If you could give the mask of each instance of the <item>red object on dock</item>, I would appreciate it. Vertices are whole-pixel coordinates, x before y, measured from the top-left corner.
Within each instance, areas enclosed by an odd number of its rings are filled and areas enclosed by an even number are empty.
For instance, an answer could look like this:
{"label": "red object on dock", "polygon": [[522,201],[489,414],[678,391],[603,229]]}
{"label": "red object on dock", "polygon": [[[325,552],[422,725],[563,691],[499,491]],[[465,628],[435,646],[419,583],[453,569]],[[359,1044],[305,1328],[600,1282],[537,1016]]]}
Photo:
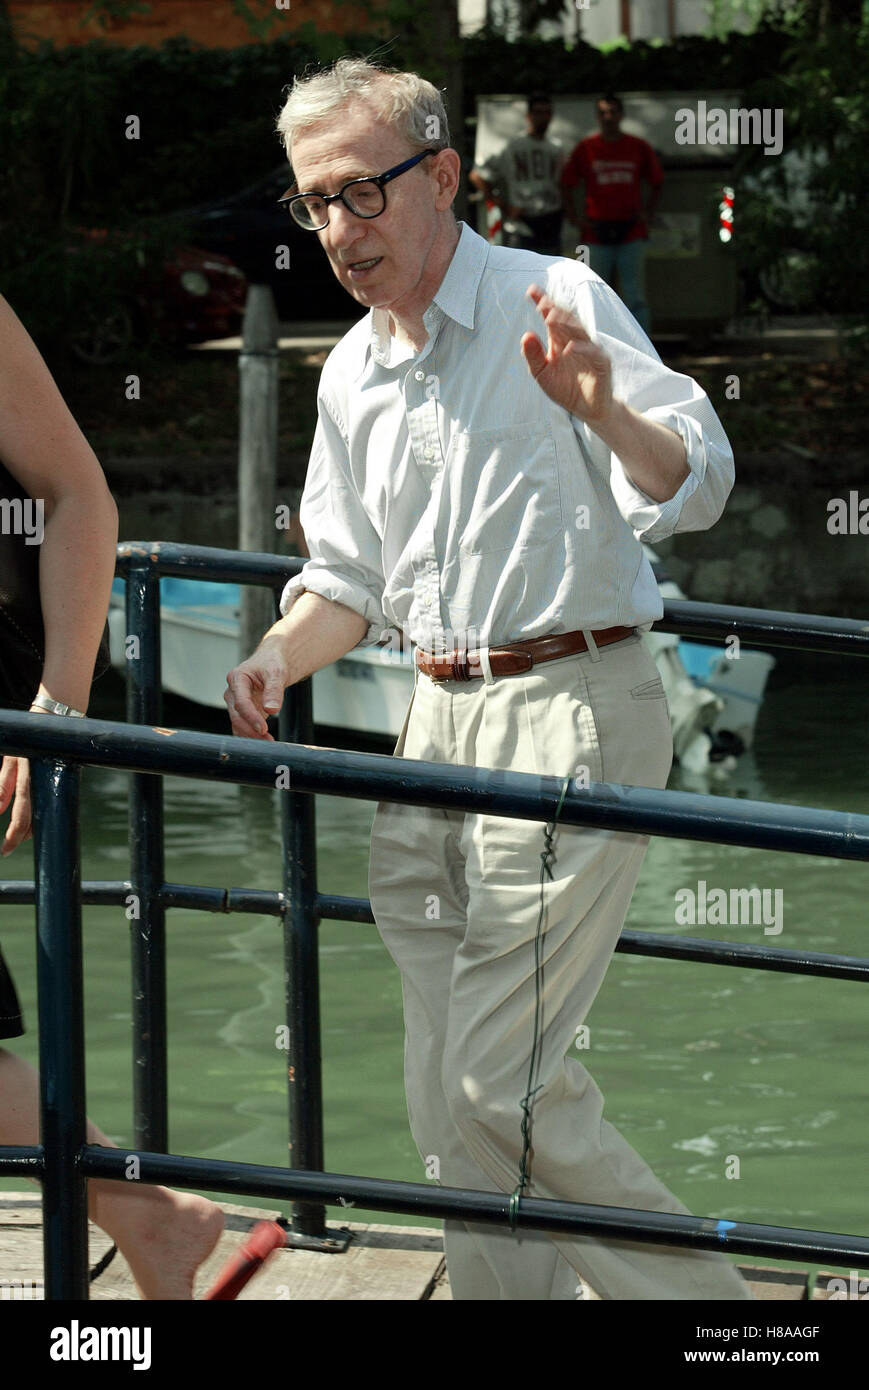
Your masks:
{"label": "red object on dock", "polygon": [[222,1268],[214,1284],[204,1296],[204,1300],[234,1300],[252,1277],[277,1249],[286,1247],[286,1232],[276,1222],[262,1221],[256,1224],[240,1248]]}

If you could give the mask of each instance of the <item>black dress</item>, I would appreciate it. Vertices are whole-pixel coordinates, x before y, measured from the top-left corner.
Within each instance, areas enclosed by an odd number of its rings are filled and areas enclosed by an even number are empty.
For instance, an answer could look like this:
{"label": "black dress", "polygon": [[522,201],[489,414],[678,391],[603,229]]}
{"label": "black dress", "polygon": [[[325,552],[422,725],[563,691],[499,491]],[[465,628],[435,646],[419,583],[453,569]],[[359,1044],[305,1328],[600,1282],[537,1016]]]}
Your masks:
{"label": "black dress", "polygon": [[0,1039],[20,1036],[24,1033],[24,1029],[20,1006],[15,986],[0,950]]}
{"label": "black dress", "polygon": [[[7,528],[0,535],[0,708],[27,709],[39,682],[43,656],[35,644],[34,637],[42,622],[39,604],[39,547],[23,543],[20,537]],[[0,1039],[21,1036],[24,1031],[19,1001],[11,975],[0,951]],[[28,495],[0,460],[0,496],[26,500]]]}

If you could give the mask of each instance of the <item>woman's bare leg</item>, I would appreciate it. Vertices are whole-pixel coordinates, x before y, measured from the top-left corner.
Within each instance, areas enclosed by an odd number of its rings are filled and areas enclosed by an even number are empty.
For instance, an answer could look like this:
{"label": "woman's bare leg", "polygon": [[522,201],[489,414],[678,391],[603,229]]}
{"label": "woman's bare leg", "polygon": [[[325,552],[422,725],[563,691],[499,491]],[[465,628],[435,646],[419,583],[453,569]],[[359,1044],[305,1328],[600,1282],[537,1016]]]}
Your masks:
{"label": "woman's bare leg", "polygon": [[[193,1298],[193,1282],[197,1269],[215,1247],[224,1226],[224,1216],[219,1206],[203,1197],[143,1183],[93,1179],[88,1182],[89,1218],[101,1227],[118,1247],[132,1270],[140,1294],[143,1299],[186,1300]],[[39,1142],[39,1087],[37,1071],[19,1056],[0,1048],[0,1144],[23,1145]],[[88,1143],[109,1147],[117,1147],[88,1120]]]}

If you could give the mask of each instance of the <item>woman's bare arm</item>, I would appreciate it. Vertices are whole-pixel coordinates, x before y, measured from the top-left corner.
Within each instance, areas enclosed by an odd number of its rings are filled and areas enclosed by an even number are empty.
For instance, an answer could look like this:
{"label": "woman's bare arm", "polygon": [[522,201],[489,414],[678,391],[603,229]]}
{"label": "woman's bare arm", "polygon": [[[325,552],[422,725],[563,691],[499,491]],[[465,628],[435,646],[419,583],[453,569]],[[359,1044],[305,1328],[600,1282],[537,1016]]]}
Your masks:
{"label": "woman's bare arm", "polygon": [[0,295],[0,459],[27,492],[44,505],[45,528],[40,557],[40,590],[46,645],[40,692],[80,710],[86,710],[99,641],[104,627],[114,571],[119,515],[98,461],[74,419],[34,343],[6,301]]}
{"label": "woman's bare arm", "polygon": [[[98,461],[73,418],[35,344],[7,302],[0,295],[0,458],[15,479],[43,509],[44,530],[40,547],[39,584],[45,636],[45,657],[41,682],[32,695],[42,694],[86,712],[95,661],[105,622],[114,569],[118,527],[118,512]],[[0,852],[6,856],[30,835],[31,814],[27,760],[6,756],[0,767],[0,815],[14,803]]]}

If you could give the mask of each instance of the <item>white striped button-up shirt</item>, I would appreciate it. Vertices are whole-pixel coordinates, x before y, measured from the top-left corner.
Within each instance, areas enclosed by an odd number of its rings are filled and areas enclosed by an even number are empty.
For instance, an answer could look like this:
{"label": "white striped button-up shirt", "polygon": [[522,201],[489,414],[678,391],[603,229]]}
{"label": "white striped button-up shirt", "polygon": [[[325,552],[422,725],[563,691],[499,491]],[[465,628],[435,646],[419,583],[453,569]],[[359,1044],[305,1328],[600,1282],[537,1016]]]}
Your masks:
{"label": "white striped button-up shirt", "polygon": [[[311,557],[282,593],[282,614],[307,590],[354,609],[370,624],[359,646],[382,642],[397,628],[426,650],[473,648],[582,629],[649,625],[663,614],[662,599],[640,541],[656,542],[678,531],[706,529],[718,519],[734,481],[732,450],[707,396],[693,379],[669,370],[614,291],[580,262],[492,246],[462,223],[460,239],[443,280],[423,318],[428,338],[420,352],[388,334],[386,311],[373,309],[340,340],[324,364],[318,392],[318,422],[300,511]],[[677,431],[685,444],[689,474],[672,499],[656,503],[633,485],[618,459],[591,428],[549,399],[528,371],[518,345],[526,329],[547,340],[541,315],[524,293],[533,282],[574,313],[613,363],[613,394],[645,416]]]}

